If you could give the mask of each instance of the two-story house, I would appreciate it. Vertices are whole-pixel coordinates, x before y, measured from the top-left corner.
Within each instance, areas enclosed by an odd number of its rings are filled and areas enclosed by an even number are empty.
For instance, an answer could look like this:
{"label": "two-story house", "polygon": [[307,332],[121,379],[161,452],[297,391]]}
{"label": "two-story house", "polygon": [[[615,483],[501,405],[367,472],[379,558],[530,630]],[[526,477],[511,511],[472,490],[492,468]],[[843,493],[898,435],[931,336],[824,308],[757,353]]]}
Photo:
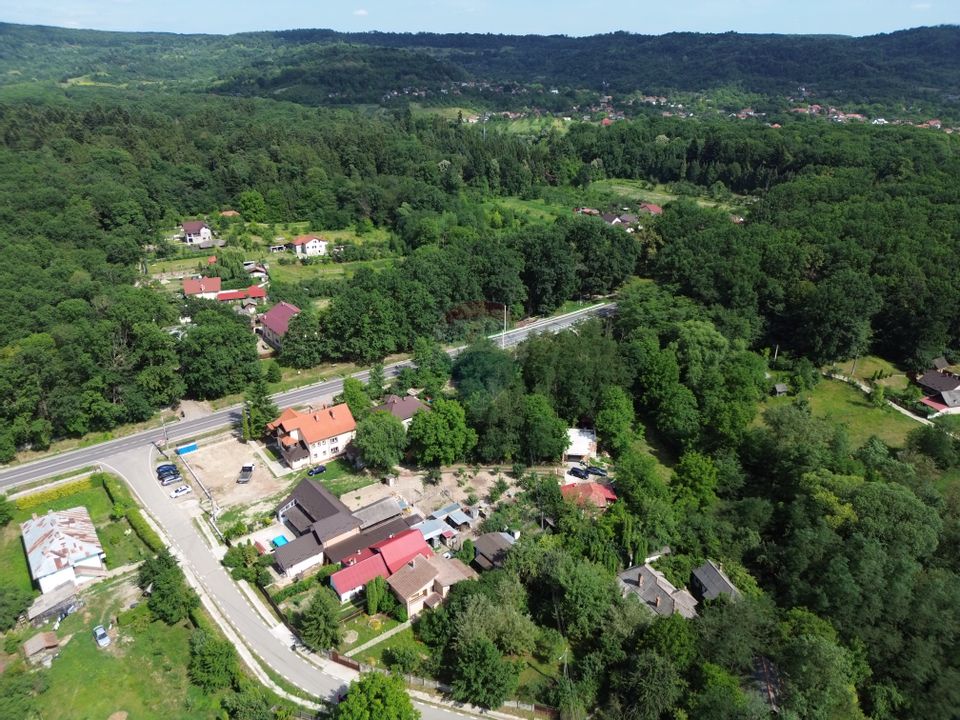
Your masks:
{"label": "two-story house", "polygon": [[294,469],[299,469],[309,464],[331,460],[342,454],[355,435],[356,424],[348,405],[342,404],[302,413],[292,408],[287,409],[274,421],[267,425],[267,432],[275,437],[281,454],[287,464]]}
{"label": "two-story house", "polygon": [[287,302],[281,301],[260,317],[260,325],[261,333],[263,340],[276,349],[280,349],[284,336],[288,329],[290,321],[300,313],[300,308]]}
{"label": "two-story house", "polygon": [[286,247],[293,252],[299,257],[310,257],[323,256],[327,254],[328,241],[313,235],[301,235],[288,242]]}
{"label": "two-story house", "polygon": [[189,245],[203,245],[212,242],[212,232],[208,225],[203,220],[191,220],[189,221],[184,221],[181,225],[183,236],[183,242]]}

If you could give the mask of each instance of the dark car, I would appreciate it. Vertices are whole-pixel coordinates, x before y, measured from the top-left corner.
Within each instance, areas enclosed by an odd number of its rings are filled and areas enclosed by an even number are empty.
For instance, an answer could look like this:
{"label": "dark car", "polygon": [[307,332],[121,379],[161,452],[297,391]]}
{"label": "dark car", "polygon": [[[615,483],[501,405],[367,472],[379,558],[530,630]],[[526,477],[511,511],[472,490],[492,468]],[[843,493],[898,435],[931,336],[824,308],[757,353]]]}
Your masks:
{"label": "dark car", "polygon": [[162,472],[172,471],[170,470],[177,471],[177,466],[173,464],[163,464],[156,467],[156,471],[159,475]]}
{"label": "dark car", "polygon": [[585,471],[590,474],[605,477],[609,474],[607,472],[605,469],[595,466],[588,466]]}
{"label": "dark car", "polygon": [[179,469],[174,467],[157,471],[157,477],[161,479],[172,475],[176,475],[180,474]]}
{"label": "dark car", "polygon": [[307,475],[312,477],[320,474],[326,471],[326,465],[319,465],[312,468],[308,471]]}
{"label": "dark car", "polygon": [[568,472],[569,474],[581,479],[586,479],[590,477],[590,473],[586,470],[582,468],[574,466],[569,469]]}

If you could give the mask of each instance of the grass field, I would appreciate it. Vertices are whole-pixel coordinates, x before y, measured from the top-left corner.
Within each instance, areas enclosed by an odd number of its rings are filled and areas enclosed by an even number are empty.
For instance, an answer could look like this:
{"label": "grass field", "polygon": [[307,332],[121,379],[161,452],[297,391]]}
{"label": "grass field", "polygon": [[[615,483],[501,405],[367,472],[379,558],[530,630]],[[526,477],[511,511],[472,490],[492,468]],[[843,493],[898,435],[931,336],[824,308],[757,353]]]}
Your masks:
{"label": "grass field", "polygon": [[484,205],[488,215],[498,208],[509,209],[519,216],[525,217],[529,220],[552,223],[560,216],[570,212],[569,208],[550,203],[542,199],[535,199],[527,200],[512,196],[505,196],[487,200]]}
{"label": "grass field", "polygon": [[123,582],[113,581],[100,585],[85,595],[86,605],[82,610],[66,618],[58,631],[58,637],[73,636],[54,661],[48,673],[49,689],[37,698],[41,716],[46,720],[75,720],[79,718],[109,718],[113,712],[125,711],[131,719],[166,720],[171,717],[186,720],[211,720],[220,716],[216,712],[217,701],[189,683],[187,675],[190,628],[185,622],[171,627],[155,620],[139,629],[132,626],[116,627],[111,631],[112,643],[106,648],[98,648],[90,633],[96,624],[106,625],[122,609],[117,590]]}
{"label": "grass field", "polygon": [[[881,409],[874,407],[866,395],[851,385],[836,380],[822,379],[808,397],[814,415],[844,427],[853,447],[859,447],[874,434],[891,447],[903,447],[907,433],[921,425],[889,407]],[[793,397],[767,398],[760,408],[761,412],[767,408],[793,402]]]}
{"label": "grass field", "polygon": [[333,262],[305,265],[299,263],[283,264],[274,261],[270,263],[270,277],[274,280],[287,283],[295,283],[317,277],[332,279],[351,277],[359,270],[365,268],[377,271],[391,267],[396,261],[392,258],[381,258],[379,259],[340,263]]}
{"label": "grass field", "polygon": [[[672,192],[665,186],[632,179],[614,179],[595,180],[590,186],[591,191],[605,192],[617,196],[633,203],[646,202],[662,205],[682,197]],[[721,202],[705,197],[688,197],[702,207],[714,207],[732,212],[742,210],[744,206],[750,203],[751,199],[745,196],[734,196],[732,200],[727,202]]]}

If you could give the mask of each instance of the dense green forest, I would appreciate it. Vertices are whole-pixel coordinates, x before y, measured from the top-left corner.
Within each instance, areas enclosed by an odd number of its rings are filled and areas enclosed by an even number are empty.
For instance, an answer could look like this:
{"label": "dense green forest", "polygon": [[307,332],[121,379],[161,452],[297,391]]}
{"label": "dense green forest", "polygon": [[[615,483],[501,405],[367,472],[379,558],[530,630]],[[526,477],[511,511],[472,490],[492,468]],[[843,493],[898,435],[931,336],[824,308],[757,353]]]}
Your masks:
{"label": "dense green forest", "polygon": [[[219,92],[282,98],[312,104],[379,103],[386,93],[412,88],[434,91],[467,81],[500,87],[500,103],[518,91],[546,107],[568,110],[574,89],[606,90],[619,94],[709,90],[725,86],[763,95],[793,95],[801,85],[818,98],[847,103],[872,103],[905,110],[921,100],[929,112],[955,115],[960,89],[960,29],[952,26],[916,29],[867,37],[671,33],[659,37],[619,33],[587,37],[401,33],[340,33],[329,30],[296,30],[219,36],[152,33],[118,33],[0,24],[0,82],[11,84],[37,79],[63,81],[74,77],[120,85],[146,81],[185,82],[199,88],[215,86]],[[475,101],[490,101],[490,92],[471,87],[457,90]],[[566,91],[559,99],[544,92],[542,85],[561,87]]]}
{"label": "dense green forest", "polygon": [[[750,689],[758,657],[772,661],[782,679],[781,718],[946,718],[956,716],[960,670],[960,496],[945,476],[960,464],[957,441],[936,427],[917,426],[900,449],[873,438],[854,447],[845,428],[816,416],[805,399],[760,410],[775,375],[810,390],[828,365],[873,351],[911,371],[960,352],[960,138],[911,127],[846,126],[797,117],[778,128],[714,118],[638,117],[608,125],[574,121],[566,131],[507,132],[395,107],[309,107],[274,92],[288,82],[341,94],[330,105],[373,99],[395,83],[452,82],[487,74],[505,80],[591,86],[602,75],[615,87],[643,90],[648,71],[671,87],[681,76],[669,59],[684,52],[701,64],[684,74],[691,87],[734,79],[756,91],[782,92],[801,81],[881,99],[918,99],[909,84],[955,92],[957,29],[935,28],[864,39],[697,36],[508,39],[489,36],[339,36],[322,30],[212,38],[2,27],[0,112],[0,295],[10,311],[0,330],[0,462],[51,442],[150,418],[182,398],[213,399],[242,392],[260,377],[254,335],[234,310],[206,300],[183,301],[141,272],[146,261],[180,254],[168,237],[184,217],[208,217],[232,240],[203,271],[236,283],[251,233],[295,221],[315,232],[376,233],[388,263],[337,275],[270,281],[270,298],[300,305],[278,360],[286,368],[310,368],[333,360],[372,364],[395,352],[411,352],[419,369],[401,372],[395,390],[424,386],[436,400],[411,428],[409,454],[424,467],[458,461],[515,464],[518,502],[498,504],[485,529],[525,528],[504,570],[456,587],[447,606],[424,617],[416,632],[431,653],[419,669],[449,681],[462,698],[478,699],[467,669],[482,665],[509,695],[518,653],[567,658],[567,672],[534,688],[535,699],[558,706],[564,717],[758,719],[771,715]],[[745,597],[737,603],[707,603],[696,620],[657,619],[620,597],[612,575],[667,543],[674,551],[659,567],[678,585],[707,557],[723,562]],[[524,467],[557,457],[571,423],[595,427],[615,466],[618,502],[599,517],[562,502],[555,477],[539,477]],[[618,314],[560,335],[534,338],[509,354],[475,337],[496,328],[504,306],[512,320],[554,312],[566,302],[616,295]],[[674,198],[632,233],[570,210],[587,202],[620,213],[624,200],[601,189],[613,180],[672,189]],[[375,394],[347,384],[345,395],[361,420]],[[743,220],[700,199],[734,197],[745,207]],[[521,209],[544,199],[557,217],[537,217]],[[447,342],[470,343],[452,364],[441,349]],[[660,52],[664,65],[634,61],[646,52]],[[243,214],[238,220],[213,219],[228,206]],[[361,244],[346,249],[359,259],[370,247]],[[98,85],[60,83],[81,76]]]}

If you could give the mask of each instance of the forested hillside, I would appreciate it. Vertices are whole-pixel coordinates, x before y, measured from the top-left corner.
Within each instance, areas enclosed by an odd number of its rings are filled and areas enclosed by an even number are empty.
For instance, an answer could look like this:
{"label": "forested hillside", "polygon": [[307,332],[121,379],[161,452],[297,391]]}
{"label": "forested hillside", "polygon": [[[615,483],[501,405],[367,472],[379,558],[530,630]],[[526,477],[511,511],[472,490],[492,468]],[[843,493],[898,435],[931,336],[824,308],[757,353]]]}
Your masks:
{"label": "forested hillside", "polygon": [[931,112],[956,106],[960,91],[960,29],[953,27],[921,28],[867,37],[671,33],[660,37],[618,33],[581,38],[453,34],[341,33],[328,30],[297,30],[228,36],[116,33],[0,24],[0,82],[11,84],[37,79],[62,80],[77,78],[117,84],[144,81],[158,81],[214,85],[219,92],[281,96],[311,104],[378,103],[386,92],[412,87],[436,92],[454,82],[542,84],[565,88],[605,89],[618,94],[702,91],[731,86],[750,93],[779,96],[794,93],[803,85],[818,98],[849,103],[870,103],[904,108],[921,99]]}

